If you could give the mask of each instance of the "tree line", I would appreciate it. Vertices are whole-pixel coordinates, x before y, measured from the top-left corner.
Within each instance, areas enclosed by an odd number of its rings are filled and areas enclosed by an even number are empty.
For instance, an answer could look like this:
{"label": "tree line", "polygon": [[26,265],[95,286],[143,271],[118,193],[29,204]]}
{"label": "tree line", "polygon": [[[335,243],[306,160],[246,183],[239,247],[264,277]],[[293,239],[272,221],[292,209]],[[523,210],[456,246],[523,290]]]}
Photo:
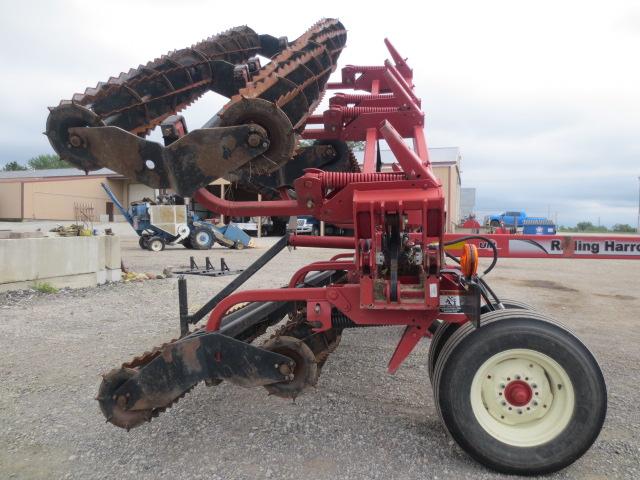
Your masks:
{"label": "tree line", "polygon": [[73,165],[66,161],[61,159],[58,155],[50,154],[42,154],[28,160],[26,166],[16,161],[9,162],[3,166],[2,171],[15,171],[38,170],[50,169],[73,168]]}
{"label": "tree line", "polygon": [[605,233],[609,232],[622,233],[636,233],[636,228],[628,224],[616,224],[610,229],[605,226],[595,225],[591,222],[587,221],[577,222],[575,227],[560,226],[558,230],[563,232],[588,233]]}

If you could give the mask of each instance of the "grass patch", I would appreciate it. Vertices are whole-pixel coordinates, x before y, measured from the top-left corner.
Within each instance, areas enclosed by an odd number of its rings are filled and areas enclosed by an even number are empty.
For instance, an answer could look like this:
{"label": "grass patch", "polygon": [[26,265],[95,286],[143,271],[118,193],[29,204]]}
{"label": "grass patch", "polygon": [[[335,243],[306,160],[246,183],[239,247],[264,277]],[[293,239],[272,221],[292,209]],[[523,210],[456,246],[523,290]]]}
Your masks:
{"label": "grass patch", "polygon": [[33,286],[32,288],[37,291],[41,293],[49,294],[56,293],[60,290],[47,282],[36,282]]}

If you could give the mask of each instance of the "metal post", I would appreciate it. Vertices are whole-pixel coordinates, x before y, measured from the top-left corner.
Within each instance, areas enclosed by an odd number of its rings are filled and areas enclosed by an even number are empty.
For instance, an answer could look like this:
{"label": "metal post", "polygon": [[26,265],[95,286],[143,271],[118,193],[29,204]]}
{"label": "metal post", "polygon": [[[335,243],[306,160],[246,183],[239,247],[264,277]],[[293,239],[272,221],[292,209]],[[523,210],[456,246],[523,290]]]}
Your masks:
{"label": "metal post", "polygon": [[320,223],[320,236],[325,236],[325,223],[326,222],[322,221]]}
{"label": "metal post", "polygon": [[[220,184],[220,191],[221,193],[220,198],[224,199],[225,197],[225,186],[224,184]],[[222,213],[220,217],[220,221],[223,225],[225,222],[225,215],[223,214]]]}
{"label": "metal post", "polygon": [[185,336],[189,331],[188,305],[187,288],[187,282],[184,276],[180,276],[178,279],[179,319],[180,319],[180,335]]}
{"label": "metal post", "polygon": [[[258,216],[257,229],[257,237],[260,238],[262,237],[262,216]],[[258,202],[260,202],[262,201],[262,197],[261,193],[258,193]]]}

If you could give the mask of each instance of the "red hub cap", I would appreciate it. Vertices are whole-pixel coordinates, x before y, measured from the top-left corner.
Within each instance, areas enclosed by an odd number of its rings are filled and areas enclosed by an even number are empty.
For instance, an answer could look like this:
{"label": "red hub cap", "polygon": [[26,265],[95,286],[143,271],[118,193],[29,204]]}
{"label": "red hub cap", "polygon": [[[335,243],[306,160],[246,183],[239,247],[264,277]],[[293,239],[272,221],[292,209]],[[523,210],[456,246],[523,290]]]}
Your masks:
{"label": "red hub cap", "polygon": [[528,404],[532,397],[533,393],[529,384],[521,380],[514,380],[507,385],[504,391],[504,396],[507,402],[513,406],[520,407]]}

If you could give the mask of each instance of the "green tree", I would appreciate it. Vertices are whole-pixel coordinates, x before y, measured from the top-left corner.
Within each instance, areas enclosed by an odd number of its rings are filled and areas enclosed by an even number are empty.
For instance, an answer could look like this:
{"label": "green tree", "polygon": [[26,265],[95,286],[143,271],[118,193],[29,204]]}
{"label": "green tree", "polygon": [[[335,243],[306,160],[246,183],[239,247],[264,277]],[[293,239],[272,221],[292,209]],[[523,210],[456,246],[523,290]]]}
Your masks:
{"label": "green tree", "polygon": [[576,226],[578,231],[584,231],[593,230],[594,226],[591,222],[585,221],[581,222],[578,222]]}
{"label": "green tree", "polygon": [[614,232],[625,233],[633,233],[637,232],[635,228],[628,224],[615,224],[612,229]]}
{"label": "green tree", "polygon": [[29,167],[34,170],[52,169],[69,168],[73,168],[73,165],[63,160],[57,155],[43,154],[32,158],[27,162]]}
{"label": "green tree", "polygon": [[2,170],[5,171],[22,171],[27,170],[27,167],[21,164],[20,165],[17,161],[13,161],[6,164],[5,164]]}

